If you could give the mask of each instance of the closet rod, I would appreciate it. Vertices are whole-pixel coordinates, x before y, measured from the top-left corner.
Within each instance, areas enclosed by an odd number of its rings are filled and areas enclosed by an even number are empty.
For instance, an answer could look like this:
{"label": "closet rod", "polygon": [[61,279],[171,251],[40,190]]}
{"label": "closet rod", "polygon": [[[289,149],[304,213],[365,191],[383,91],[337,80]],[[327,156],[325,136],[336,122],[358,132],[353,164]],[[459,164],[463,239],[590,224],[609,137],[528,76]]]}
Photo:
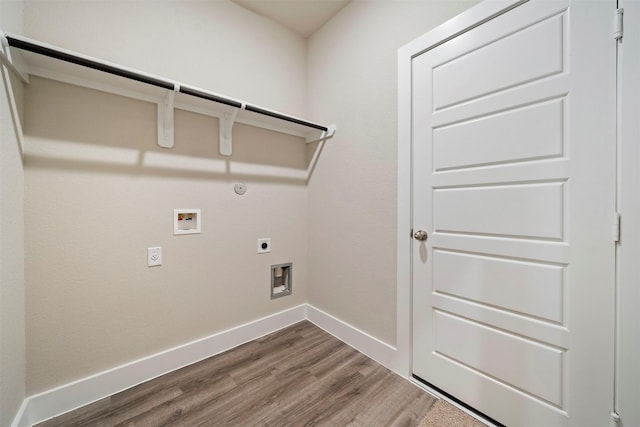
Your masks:
{"label": "closet rod", "polygon": [[6,36],[9,46],[39,54],[63,61],[72,63],[93,69],[120,76],[126,78],[166,89],[173,90],[175,85],[171,82],[160,79],[142,75],[131,71],[68,53],[57,50],[31,42],[15,38],[7,34]]}
{"label": "closet rod", "polygon": [[324,126],[308,122],[303,120],[288,116],[272,111],[264,109],[254,106],[250,105],[246,105],[245,110],[272,117],[278,119],[283,120],[313,128],[327,132],[328,128]]}
{"label": "closet rod", "polygon": [[[4,34],[9,46],[89,68],[170,90],[175,90],[176,82],[161,79],[109,64],[104,63],[68,52],[27,40]],[[245,110],[311,128],[327,132],[328,127],[248,104],[245,104]],[[238,108],[242,108],[242,103],[235,100],[226,98],[185,85],[179,83],[179,92],[188,95],[227,105]]]}

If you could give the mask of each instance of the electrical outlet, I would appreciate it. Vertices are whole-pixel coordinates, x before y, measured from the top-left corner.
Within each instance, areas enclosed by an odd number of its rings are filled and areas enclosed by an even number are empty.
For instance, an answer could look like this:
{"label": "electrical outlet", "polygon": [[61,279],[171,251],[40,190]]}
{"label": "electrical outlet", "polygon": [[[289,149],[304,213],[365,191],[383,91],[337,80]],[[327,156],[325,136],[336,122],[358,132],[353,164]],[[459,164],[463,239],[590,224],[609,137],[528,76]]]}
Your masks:
{"label": "electrical outlet", "polygon": [[160,247],[151,247],[149,248],[148,249],[148,265],[149,267],[156,266],[160,266],[162,263],[162,248]]}
{"label": "electrical outlet", "polygon": [[259,238],[257,242],[257,252],[258,254],[263,253],[267,253],[271,252],[271,238]]}

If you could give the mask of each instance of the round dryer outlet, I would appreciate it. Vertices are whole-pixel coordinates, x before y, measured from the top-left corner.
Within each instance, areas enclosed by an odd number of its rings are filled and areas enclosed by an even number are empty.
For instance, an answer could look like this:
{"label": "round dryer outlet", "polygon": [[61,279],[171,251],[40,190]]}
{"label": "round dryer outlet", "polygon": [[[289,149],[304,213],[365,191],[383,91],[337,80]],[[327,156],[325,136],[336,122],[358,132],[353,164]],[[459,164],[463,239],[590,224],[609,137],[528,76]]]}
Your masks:
{"label": "round dryer outlet", "polygon": [[271,239],[269,238],[261,238],[256,242],[258,243],[257,252],[258,254],[263,253],[267,253],[271,252]]}

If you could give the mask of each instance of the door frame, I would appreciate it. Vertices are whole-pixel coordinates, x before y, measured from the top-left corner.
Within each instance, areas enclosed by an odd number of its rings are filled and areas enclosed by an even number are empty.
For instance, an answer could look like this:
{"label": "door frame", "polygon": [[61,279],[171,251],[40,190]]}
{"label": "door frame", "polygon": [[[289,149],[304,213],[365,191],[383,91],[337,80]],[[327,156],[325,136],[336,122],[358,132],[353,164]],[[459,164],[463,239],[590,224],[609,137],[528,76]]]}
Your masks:
{"label": "door frame", "polygon": [[402,47],[398,51],[398,108],[397,207],[397,283],[396,356],[393,362],[392,370],[407,378],[411,378],[412,371],[411,348],[412,327],[411,323],[412,315],[411,303],[412,285],[412,265],[411,261],[412,247],[412,134],[412,62],[413,58],[438,46],[449,40],[530,0],[485,0]]}
{"label": "door frame", "polygon": [[[640,192],[637,184],[640,180],[640,104],[640,83],[637,78],[640,68],[640,25],[626,25],[621,42],[618,46],[618,128],[618,165],[619,171],[617,211],[621,213],[621,238],[617,254],[616,361],[615,408],[621,419],[620,427],[640,426],[640,367],[637,362],[640,358],[640,336],[635,325],[640,324],[640,315],[637,309],[637,304],[640,299],[640,229]],[[624,8],[624,20],[628,23],[640,23],[640,0],[618,0],[618,7]]]}

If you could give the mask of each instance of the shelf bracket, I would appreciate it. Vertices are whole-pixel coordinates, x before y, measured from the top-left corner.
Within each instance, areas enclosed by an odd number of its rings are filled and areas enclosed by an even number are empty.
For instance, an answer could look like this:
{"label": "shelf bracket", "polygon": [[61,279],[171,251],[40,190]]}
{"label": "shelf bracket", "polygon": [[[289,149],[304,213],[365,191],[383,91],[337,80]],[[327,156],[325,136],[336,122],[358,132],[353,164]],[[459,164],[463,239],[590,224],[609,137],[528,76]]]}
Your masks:
{"label": "shelf bracket", "polygon": [[236,120],[237,116],[239,110],[245,110],[245,105],[243,102],[242,105],[239,109],[235,107],[232,113],[225,113],[220,117],[219,124],[219,150],[220,154],[227,157],[232,155],[232,134],[233,126]]}
{"label": "shelf bracket", "polygon": [[[0,31],[0,74],[1,72],[0,80],[4,80],[6,87],[6,93],[8,98],[11,114],[14,129],[21,157],[24,155],[24,135],[22,122],[20,116],[13,86],[9,73],[10,71],[16,74],[23,83],[28,84],[29,80],[26,63],[24,61],[16,61],[15,58],[23,59],[20,55],[12,56],[4,33]],[[17,68],[14,62],[15,60],[19,65]],[[6,69],[1,66],[5,65]]]}
{"label": "shelf bracket", "polygon": [[174,83],[174,89],[167,92],[163,101],[158,104],[158,145],[163,148],[172,148],[174,145],[174,104],[175,96],[180,90],[180,86],[178,83]]}
{"label": "shelf bracket", "polygon": [[336,124],[332,124],[328,126],[328,131],[319,131],[311,135],[306,138],[306,143],[308,144],[322,141],[323,142],[333,137],[335,133],[337,128]]}
{"label": "shelf bracket", "polygon": [[13,72],[23,83],[28,84],[29,80],[28,67],[22,56],[16,52],[12,52],[5,34],[0,29],[0,62]]}

